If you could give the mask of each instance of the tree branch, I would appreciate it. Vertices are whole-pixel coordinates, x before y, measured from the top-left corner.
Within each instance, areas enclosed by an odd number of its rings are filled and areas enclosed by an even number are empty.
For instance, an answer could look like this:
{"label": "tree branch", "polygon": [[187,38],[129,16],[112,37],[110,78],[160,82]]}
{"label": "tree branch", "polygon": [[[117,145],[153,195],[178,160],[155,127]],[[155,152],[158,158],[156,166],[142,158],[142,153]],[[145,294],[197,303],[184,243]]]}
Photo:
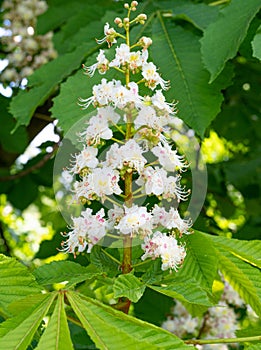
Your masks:
{"label": "tree branch", "polygon": [[16,179],[21,178],[38,169],[42,168],[47,162],[54,154],[58,148],[60,144],[59,142],[55,144],[54,143],[52,152],[49,153],[44,155],[44,156],[39,162],[24,170],[16,174],[4,176],[0,177],[0,182],[11,181]]}

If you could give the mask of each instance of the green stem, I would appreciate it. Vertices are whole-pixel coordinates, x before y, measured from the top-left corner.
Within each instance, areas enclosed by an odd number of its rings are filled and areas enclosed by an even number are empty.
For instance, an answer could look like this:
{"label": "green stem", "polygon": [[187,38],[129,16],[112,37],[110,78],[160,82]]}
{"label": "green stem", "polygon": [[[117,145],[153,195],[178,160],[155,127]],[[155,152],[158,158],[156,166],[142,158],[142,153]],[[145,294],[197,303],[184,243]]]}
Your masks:
{"label": "green stem", "polygon": [[183,342],[186,344],[200,345],[209,344],[217,344],[224,343],[222,344],[235,343],[242,343],[247,342],[260,341],[261,339],[261,335],[259,336],[246,337],[238,338],[229,338],[211,339],[204,339],[186,340]]}
{"label": "green stem", "polygon": [[228,3],[229,2],[231,1],[229,0],[217,0],[219,1],[215,1],[211,3],[209,3],[209,6],[215,6]]}
{"label": "green stem", "polygon": [[143,265],[153,260],[151,259],[153,258],[148,258],[150,259],[146,259],[146,260],[139,263],[133,265],[133,268]]}
{"label": "green stem", "polygon": [[101,249],[102,252],[106,255],[112,260],[118,264],[120,267],[121,263],[121,262],[106,251],[107,250]]}

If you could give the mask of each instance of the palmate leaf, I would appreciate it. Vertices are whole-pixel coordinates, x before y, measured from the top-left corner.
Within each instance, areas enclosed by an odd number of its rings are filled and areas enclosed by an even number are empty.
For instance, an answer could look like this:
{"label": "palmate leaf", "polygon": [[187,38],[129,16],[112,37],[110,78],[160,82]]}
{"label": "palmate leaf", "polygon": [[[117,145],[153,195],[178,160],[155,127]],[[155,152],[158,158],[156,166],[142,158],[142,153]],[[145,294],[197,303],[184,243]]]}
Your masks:
{"label": "palmate leaf", "polygon": [[[56,293],[52,293],[47,296],[42,303],[19,324],[18,323],[17,327],[11,330],[0,339],[0,349],[26,350],[30,344],[32,340],[35,333],[54,300]],[[5,321],[3,325],[4,327]],[[7,322],[12,323],[8,321]]]}
{"label": "palmate leaf", "polygon": [[143,283],[136,277],[131,273],[128,274],[117,276],[113,286],[114,296],[116,298],[122,297],[126,297],[130,300],[136,303],[142,296],[146,288],[146,287],[145,283]]}
{"label": "palmate leaf", "polygon": [[37,107],[42,104],[53,92],[56,86],[74,70],[79,68],[84,57],[96,50],[96,45],[90,44],[84,44],[80,46],[72,52],[61,56],[39,68],[28,79],[28,90],[20,90],[18,94],[12,100],[10,107],[10,111],[17,121],[17,126],[22,125],[28,125]]}
{"label": "palmate leaf", "polygon": [[43,265],[36,269],[33,273],[38,283],[42,285],[46,285],[50,284],[63,282],[68,281],[65,287],[71,286],[74,284],[84,281],[88,279],[91,279],[96,276],[101,274],[94,266],[90,266],[86,267],[80,265],[74,262],[68,261],[55,261],[51,263]]}
{"label": "palmate leaf", "polygon": [[127,350],[132,350],[136,349],[143,350],[151,349],[152,350],[157,349],[168,350],[180,349],[184,350],[188,348],[181,340],[172,334],[160,328],[146,322],[134,318],[103,304],[96,300],[84,296],[78,295],[73,292],[68,292],[67,297],[74,311],[89,335],[98,348],[102,350],[122,350],[123,346]]}
{"label": "palmate leaf", "polygon": [[252,43],[251,41],[253,52],[253,56],[261,60],[261,26],[259,26],[259,28],[257,30],[255,37],[254,36]]}
{"label": "palmate leaf", "polygon": [[210,82],[213,82],[223,69],[227,61],[235,56],[239,47],[246,35],[250,24],[256,14],[261,7],[260,0],[233,0],[220,11],[220,16],[216,21],[208,26],[201,41],[202,47],[202,58],[206,68],[207,68],[211,75]]}
{"label": "palmate leaf", "polygon": [[247,241],[234,239],[230,239],[223,237],[218,237],[212,236],[211,238],[213,242],[219,243],[218,244],[218,246],[222,246],[222,248],[227,250],[234,255],[240,259],[248,263],[261,269],[261,242],[257,240],[251,241]]}
{"label": "palmate leaf", "polygon": [[171,1],[161,1],[157,4],[162,10],[166,10],[170,9],[174,18],[179,18],[187,21],[193,24],[198,29],[202,30],[206,27],[212,22],[216,20],[218,15],[218,8],[215,6],[210,6],[206,4],[202,3],[194,3],[190,1],[179,0],[175,0],[175,2],[170,0]]}
{"label": "palmate leaf", "polygon": [[208,81],[210,76],[203,66],[201,60],[199,36],[192,31],[177,25],[172,21],[163,17],[159,11],[152,25],[152,36],[153,44],[151,50],[153,59],[159,68],[163,78],[170,80],[172,88],[165,93],[168,100],[178,100],[179,117],[182,119],[202,137],[206,128],[219,112],[223,97],[221,90],[225,88],[230,82],[232,75],[232,70],[228,69],[226,75],[222,75],[219,80],[209,86]]}
{"label": "palmate leaf", "polygon": [[216,276],[218,265],[218,260],[215,248],[212,242],[208,236],[203,234],[196,230],[194,233],[185,237],[186,246],[186,250],[187,254],[182,267],[177,274],[178,277],[189,278],[194,278],[203,288],[207,288],[211,292],[213,283]]}
{"label": "palmate leaf", "polygon": [[231,285],[239,294],[244,301],[251,306],[256,313],[260,316],[261,314],[261,272],[258,268],[254,267],[232,254],[220,244],[216,243],[216,247],[219,258],[219,267],[221,271],[225,278]]}
{"label": "palmate leaf", "polygon": [[59,293],[55,308],[47,327],[43,335],[40,340],[36,350],[72,350],[73,348],[69,330],[65,311],[64,306],[64,293]]}
{"label": "palmate leaf", "polygon": [[207,292],[200,285],[195,279],[183,278],[174,278],[169,284],[167,280],[163,280],[161,286],[148,285],[148,287],[158,292],[186,303],[209,307],[213,305],[209,299]]}
{"label": "palmate leaf", "polygon": [[27,268],[13,258],[10,258],[3,255],[0,255],[0,312],[8,316],[8,305],[13,302],[23,298],[28,295],[39,293],[41,290],[40,286],[36,282],[34,276],[29,272]]}

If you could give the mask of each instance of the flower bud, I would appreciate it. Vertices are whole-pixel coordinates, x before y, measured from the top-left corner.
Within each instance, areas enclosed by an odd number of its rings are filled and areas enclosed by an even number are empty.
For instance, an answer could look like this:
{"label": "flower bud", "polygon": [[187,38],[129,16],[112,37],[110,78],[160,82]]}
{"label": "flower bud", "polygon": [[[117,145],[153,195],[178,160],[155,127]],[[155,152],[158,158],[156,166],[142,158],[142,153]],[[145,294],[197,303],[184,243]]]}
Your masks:
{"label": "flower bud", "polygon": [[122,23],[122,22],[121,18],[117,17],[114,19],[114,23],[118,25],[121,23]]}
{"label": "flower bud", "polygon": [[132,1],[131,3],[131,7],[137,7],[138,6],[138,2],[136,1]]}
{"label": "flower bud", "polygon": [[129,4],[127,3],[125,3],[124,6],[125,9],[129,9]]}

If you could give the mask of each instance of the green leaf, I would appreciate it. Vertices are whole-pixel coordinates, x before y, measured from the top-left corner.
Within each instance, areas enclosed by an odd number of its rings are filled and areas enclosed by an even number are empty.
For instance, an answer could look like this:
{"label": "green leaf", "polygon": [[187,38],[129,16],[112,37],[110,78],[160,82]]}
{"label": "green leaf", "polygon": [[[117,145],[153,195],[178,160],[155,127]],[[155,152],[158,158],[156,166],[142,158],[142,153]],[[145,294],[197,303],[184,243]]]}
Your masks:
{"label": "green leaf", "polygon": [[38,194],[38,187],[36,183],[34,182],[32,173],[17,180],[13,183],[13,187],[11,189],[8,193],[8,197],[9,201],[13,204],[13,206],[21,210],[23,210],[29,206],[36,198]]}
{"label": "green leaf", "polygon": [[177,100],[179,112],[178,116],[182,119],[202,137],[206,128],[219,112],[223,97],[221,90],[227,86],[232,75],[232,71],[228,70],[225,75],[222,75],[218,81],[211,85],[208,84],[209,74],[202,65],[200,51],[199,36],[185,28],[181,27],[166,19],[159,13],[157,17],[153,22],[152,29],[152,36],[153,44],[151,49],[153,58],[160,70],[164,79],[169,79],[172,87],[166,94],[168,100]]}
{"label": "green leaf", "polygon": [[49,298],[49,294],[33,294],[35,295],[30,295],[27,297],[11,303],[8,309],[11,311],[12,317],[8,318],[6,321],[1,323],[0,326],[0,338],[1,338],[11,330],[15,329],[17,327],[28,317],[41,305]]}
{"label": "green leaf", "polygon": [[69,261],[55,261],[48,264],[43,265],[34,270],[33,274],[39,284],[44,285],[63,282],[68,281],[66,288],[75,284],[86,280],[91,279],[96,276],[101,274],[96,268],[92,266],[84,267],[77,263]]}
{"label": "green leaf", "polygon": [[138,302],[133,305],[134,309],[134,313],[136,317],[143,320],[154,324],[161,327],[162,322],[166,319],[166,315],[168,315],[171,309],[174,305],[174,300],[166,295],[159,293],[147,287],[142,297]]}
{"label": "green leaf", "polygon": [[248,263],[261,269],[261,259],[260,255],[261,249],[261,242],[257,240],[249,241],[240,240],[234,239],[229,239],[224,237],[220,237],[212,236],[211,238],[213,242],[217,242],[219,246],[221,246],[240,259]]}
{"label": "green leaf", "polygon": [[223,69],[226,62],[237,54],[239,47],[246,35],[250,24],[252,20],[260,8],[260,0],[233,0],[220,11],[220,14],[218,20],[208,26],[201,41],[202,47],[202,58],[206,68],[207,68],[211,75],[210,82],[213,82]]}
{"label": "green leaf", "polygon": [[17,129],[12,135],[11,132],[14,128],[16,123],[11,114],[7,112],[9,104],[10,99],[0,95],[0,112],[1,116],[0,141],[2,146],[6,151],[16,153],[22,153],[25,149],[28,143],[28,137],[26,129],[22,126]]}
{"label": "green leaf", "polygon": [[218,15],[218,8],[215,6],[210,6],[206,4],[202,3],[195,3],[188,1],[184,2],[184,0],[175,0],[175,2],[171,1],[162,1],[158,2],[158,5],[162,10],[166,10],[170,9],[174,18],[178,18],[186,20],[191,23],[197,28],[201,30],[208,26],[211,22],[215,21]]}
{"label": "green leaf", "polygon": [[49,294],[49,295],[43,303],[38,307],[14,329],[11,330],[0,339],[0,348],[2,349],[25,350],[27,350],[28,346],[29,346],[36,331],[40,325],[44,316],[46,315],[57,293]]}
{"label": "green leaf", "polygon": [[36,282],[34,276],[30,274],[27,268],[13,258],[10,258],[3,255],[0,255],[0,312],[4,314],[9,314],[7,309],[9,304],[15,301],[23,298],[28,295],[39,293],[41,290],[40,286]]}
{"label": "green leaf", "polygon": [[141,298],[147,286],[143,283],[136,277],[131,273],[128,274],[123,274],[117,277],[115,282],[113,286],[113,289],[115,298],[123,297],[127,297],[127,298],[135,303]]}
{"label": "green leaf", "polygon": [[151,349],[149,350],[160,349],[168,350],[180,349],[182,350],[189,349],[181,340],[174,335],[160,328],[125,314],[99,302],[99,301],[86,297],[78,295],[72,292],[68,292],[67,297],[74,311],[91,338],[99,349],[116,350],[121,350],[124,343],[124,350],[131,350],[135,349],[144,350]]}
{"label": "green leaf", "polygon": [[166,281],[162,281],[161,286],[148,285],[148,287],[158,292],[168,296],[176,299],[182,302],[204,306],[211,306],[213,305],[210,301],[207,293],[196,280],[187,278],[175,278],[170,282]]}
{"label": "green leaf", "polygon": [[64,299],[64,294],[59,293],[55,308],[47,327],[47,328],[44,332],[36,349],[39,350],[73,350],[73,347],[68,326],[65,310]]}
{"label": "green leaf", "polygon": [[101,248],[102,247],[95,245],[92,249],[91,253],[90,258],[91,263],[101,272],[105,272],[109,274],[109,276],[114,276],[119,273],[119,265],[107,255],[106,254]]}
{"label": "green leaf", "polygon": [[261,314],[261,271],[257,268],[254,267],[238,258],[232,254],[220,244],[216,243],[216,247],[219,258],[220,269],[225,278],[231,285],[239,294],[244,301],[251,306],[256,313],[260,316]]}
{"label": "green leaf", "polygon": [[194,233],[185,237],[187,255],[186,256],[182,267],[176,275],[180,277],[187,278],[193,278],[204,288],[208,288],[211,292],[214,280],[216,276],[218,265],[218,260],[214,246],[212,242],[207,235],[203,234],[196,230]]}
{"label": "green leaf", "polygon": [[254,37],[252,42],[251,43],[253,51],[253,56],[261,60],[261,25],[260,25],[257,31],[255,36]]}
{"label": "green leaf", "polygon": [[25,90],[20,90],[17,96],[14,97],[10,105],[10,110],[17,121],[17,126],[22,125],[28,125],[37,107],[43,104],[48,97],[53,93],[56,86],[73,71],[79,68],[85,56],[91,53],[93,49],[94,44],[85,44],[80,46],[74,51],[58,57],[58,58],[44,65],[34,72],[28,79],[28,88]]}

